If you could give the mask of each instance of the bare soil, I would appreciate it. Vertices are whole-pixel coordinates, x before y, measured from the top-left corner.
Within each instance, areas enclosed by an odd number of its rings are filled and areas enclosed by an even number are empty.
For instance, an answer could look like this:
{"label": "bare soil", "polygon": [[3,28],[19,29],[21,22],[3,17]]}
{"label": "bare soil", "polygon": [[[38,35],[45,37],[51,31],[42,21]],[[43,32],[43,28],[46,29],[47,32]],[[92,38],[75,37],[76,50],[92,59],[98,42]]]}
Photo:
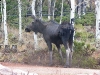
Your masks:
{"label": "bare soil", "polygon": [[0,64],[2,64],[4,66],[8,67],[12,69],[18,69],[31,72],[37,73],[39,75],[100,75],[100,70],[96,69],[89,69],[75,68],[69,68],[55,67],[49,67],[34,65],[35,66],[31,65],[22,64],[14,63],[4,62],[0,62]]}

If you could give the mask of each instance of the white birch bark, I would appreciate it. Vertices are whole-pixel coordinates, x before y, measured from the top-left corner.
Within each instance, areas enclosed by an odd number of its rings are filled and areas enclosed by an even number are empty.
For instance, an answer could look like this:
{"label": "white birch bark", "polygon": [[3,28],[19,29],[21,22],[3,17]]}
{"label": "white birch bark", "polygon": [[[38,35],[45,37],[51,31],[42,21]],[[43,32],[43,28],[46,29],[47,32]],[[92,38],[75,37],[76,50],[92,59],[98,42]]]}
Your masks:
{"label": "white birch bark", "polygon": [[48,0],[48,20],[52,19],[51,18],[50,16],[51,14],[51,0]]}
{"label": "white birch bark", "polygon": [[39,0],[39,18],[42,19],[42,0]]}
{"label": "white birch bark", "polygon": [[96,0],[95,2],[96,8],[95,7],[96,13],[96,40],[98,40],[99,39],[100,41],[100,0]]}
{"label": "white birch bark", "polygon": [[1,14],[2,12],[2,1],[0,1],[1,7]]}
{"label": "white birch bark", "polygon": [[[34,32],[33,37],[34,35],[34,46],[35,50],[36,50],[38,46],[37,36]],[[36,0],[33,0],[32,3],[32,15],[36,16],[35,11],[35,4]]]}
{"label": "white birch bark", "polygon": [[3,8],[2,4],[2,0],[1,0],[1,13],[2,17],[1,26],[3,22],[3,9],[2,8]]}
{"label": "white birch bark", "polygon": [[60,23],[61,25],[63,14],[63,4],[64,0],[62,0],[62,4],[61,11],[60,19]]}
{"label": "white birch bark", "polygon": [[78,8],[78,17],[81,18],[81,8],[82,0],[78,0],[79,5]]}
{"label": "white birch bark", "polygon": [[19,17],[19,41],[23,40],[22,39],[22,23],[21,10],[21,2],[22,1],[18,0],[18,5]]}
{"label": "white birch bark", "polygon": [[75,11],[75,0],[70,0],[71,4],[70,15],[70,22],[74,27],[74,23]]}
{"label": "white birch bark", "polygon": [[1,28],[2,30],[4,26],[3,25],[3,13],[4,15],[3,10],[3,1],[1,0],[1,13],[2,17],[1,24]]}
{"label": "white birch bark", "polygon": [[4,4],[3,13],[4,14],[3,18],[4,24],[3,22],[4,26],[4,37],[5,35],[4,41],[4,45],[8,45],[8,36],[7,25],[7,21],[6,8],[6,2],[7,1],[3,0],[3,6]]}
{"label": "white birch bark", "polygon": [[86,13],[86,4],[85,0],[81,1],[83,2],[82,6],[83,4],[82,9],[83,10],[82,13],[84,16]]}
{"label": "white birch bark", "polygon": [[56,0],[53,0],[52,11],[52,20],[54,20],[54,19],[55,7]]}

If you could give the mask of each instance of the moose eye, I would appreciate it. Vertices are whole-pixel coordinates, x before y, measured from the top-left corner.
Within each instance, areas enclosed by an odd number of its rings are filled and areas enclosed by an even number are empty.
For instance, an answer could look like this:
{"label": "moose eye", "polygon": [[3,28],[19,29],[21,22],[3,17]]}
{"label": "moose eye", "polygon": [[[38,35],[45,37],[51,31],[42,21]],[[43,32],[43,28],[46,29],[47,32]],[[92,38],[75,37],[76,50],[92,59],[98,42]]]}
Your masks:
{"label": "moose eye", "polygon": [[34,24],[34,22],[31,23]]}

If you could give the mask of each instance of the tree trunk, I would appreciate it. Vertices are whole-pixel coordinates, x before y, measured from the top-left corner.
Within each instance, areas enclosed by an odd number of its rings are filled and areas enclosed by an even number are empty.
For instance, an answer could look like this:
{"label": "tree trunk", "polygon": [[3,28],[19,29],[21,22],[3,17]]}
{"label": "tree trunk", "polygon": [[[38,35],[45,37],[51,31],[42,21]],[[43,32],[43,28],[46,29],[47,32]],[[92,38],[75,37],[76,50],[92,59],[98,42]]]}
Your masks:
{"label": "tree trunk", "polygon": [[56,0],[54,0],[53,3],[53,17],[52,15],[53,19],[54,21],[54,19],[55,7]]}
{"label": "tree trunk", "polygon": [[96,13],[96,40],[98,40],[99,39],[100,41],[100,0],[96,0],[95,2],[96,8],[95,7]]}
{"label": "tree trunk", "polygon": [[21,2],[22,1],[18,0],[18,5],[19,17],[19,41],[23,40],[22,39],[22,23],[21,10]]}
{"label": "tree trunk", "polygon": [[48,20],[49,20],[52,18],[50,17],[51,13],[49,12],[51,12],[50,8],[51,10],[51,0],[48,0]]}
{"label": "tree trunk", "polygon": [[51,3],[50,14],[51,12],[51,19],[54,20],[54,16],[55,8],[55,4],[56,0],[52,0]]}
{"label": "tree trunk", "polygon": [[78,0],[78,17],[81,18],[81,12],[82,6],[81,8],[82,2],[82,0]]}
{"label": "tree trunk", "polygon": [[62,0],[62,4],[61,11],[60,19],[60,23],[61,25],[63,14],[63,0]]}
{"label": "tree trunk", "polygon": [[1,26],[3,22],[3,9],[2,8],[3,8],[2,4],[2,0],[1,0],[1,13],[2,17]]}
{"label": "tree trunk", "polygon": [[2,31],[3,27],[3,4],[2,0],[1,1],[1,12],[2,18],[0,28]]}
{"label": "tree trunk", "polygon": [[[33,36],[34,34],[34,46],[35,50],[36,50],[38,46],[37,36],[34,32]],[[36,16],[35,11],[35,4],[36,0],[33,0],[32,3],[32,15]]]}
{"label": "tree trunk", "polygon": [[86,13],[86,4],[85,0],[82,0],[82,14],[85,15]]}
{"label": "tree trunk", "polygon": [[42,0],[39,0],[39,18],[42,19]]}
{"label": "tree trunk", "polygon": [[5,35],[4,41],[4,45],[8,45],[8,33],[7,28],[7,24],[6,20],[7,22],[6,10],[6,2],[7,1],[3,0],[3,6],[4,4],[3,12],[4,14],[3,18],[4,24],[3,22],[4,26],[4,37]]}
{"label": "tree trunk", "polygon": [[71,4],[70,15],[70,22],[74,27],[74,23],[75,11],[75,0],[70,0]]}

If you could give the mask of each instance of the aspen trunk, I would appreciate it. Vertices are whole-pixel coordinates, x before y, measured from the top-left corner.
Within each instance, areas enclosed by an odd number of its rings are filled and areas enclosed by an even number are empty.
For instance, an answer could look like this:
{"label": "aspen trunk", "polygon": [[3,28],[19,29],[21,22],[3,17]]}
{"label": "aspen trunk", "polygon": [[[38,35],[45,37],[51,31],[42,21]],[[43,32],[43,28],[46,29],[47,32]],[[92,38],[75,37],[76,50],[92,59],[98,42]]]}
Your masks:
{"label": "aspen trunk", "polygon": [[96,8],[95,7],[96,13],[96,39],[98,40],[99,39],[100,41],[100,0],[96,0],[95,2]]}
{"label": "aspen trunk", "polygon": [[8,35],[7,26],[7,22],[6,9],[6,2],[7,1],[3,0],[3,6],[4,4],[3,13],[3,20],[4,24],[3,22],[4,26],[4,37],[5,35],[4,41],[4,45],[8,45]]}
{"label": "aspen trunk", "polygon": [[75,11],[75,0],[70,0],[71,4],[70,17],[70,22],[74,27],[74,23]]}
{"label": "aspen trunk", "polygon": [[51,7],[51,0],[48,0],[48,20],[52,19],[51,18],[50,16],[51,14],[51,9],[50,11]]}
{"label": "aspen trunk", "polygon": [[[34,35],[34,45],[35,51],[38,45],[37,36],[34,32],[33,37]],[[35,11],[35,4],[36,0],[33,0],[32,3],[32,15],[36,16]]]}
{"label": "aspen trunk", "polygon": [[21,10],[21,2],[22,1],[18,0],[18,5],[19,17],[19,41],[23,40],[22,39],[22,23]]}
{"label": "aspen trunk", "polygon": [[62,0],[62,4],[61,11],[60,19],[60,23],[61,25],[63,14],[63,0]]}
{"label": "aspen trunk", "polygon": [[39,0],[39,18],[42,19],[42,0]]}
{"label": "aspen trunk", "polygon": [[56,0],[54,0],[53,3],[53,14],[52,12],[53,16],[52,17],[54,21],[54,17],[55,13],[54,15],[55,11],[55,6]]}

